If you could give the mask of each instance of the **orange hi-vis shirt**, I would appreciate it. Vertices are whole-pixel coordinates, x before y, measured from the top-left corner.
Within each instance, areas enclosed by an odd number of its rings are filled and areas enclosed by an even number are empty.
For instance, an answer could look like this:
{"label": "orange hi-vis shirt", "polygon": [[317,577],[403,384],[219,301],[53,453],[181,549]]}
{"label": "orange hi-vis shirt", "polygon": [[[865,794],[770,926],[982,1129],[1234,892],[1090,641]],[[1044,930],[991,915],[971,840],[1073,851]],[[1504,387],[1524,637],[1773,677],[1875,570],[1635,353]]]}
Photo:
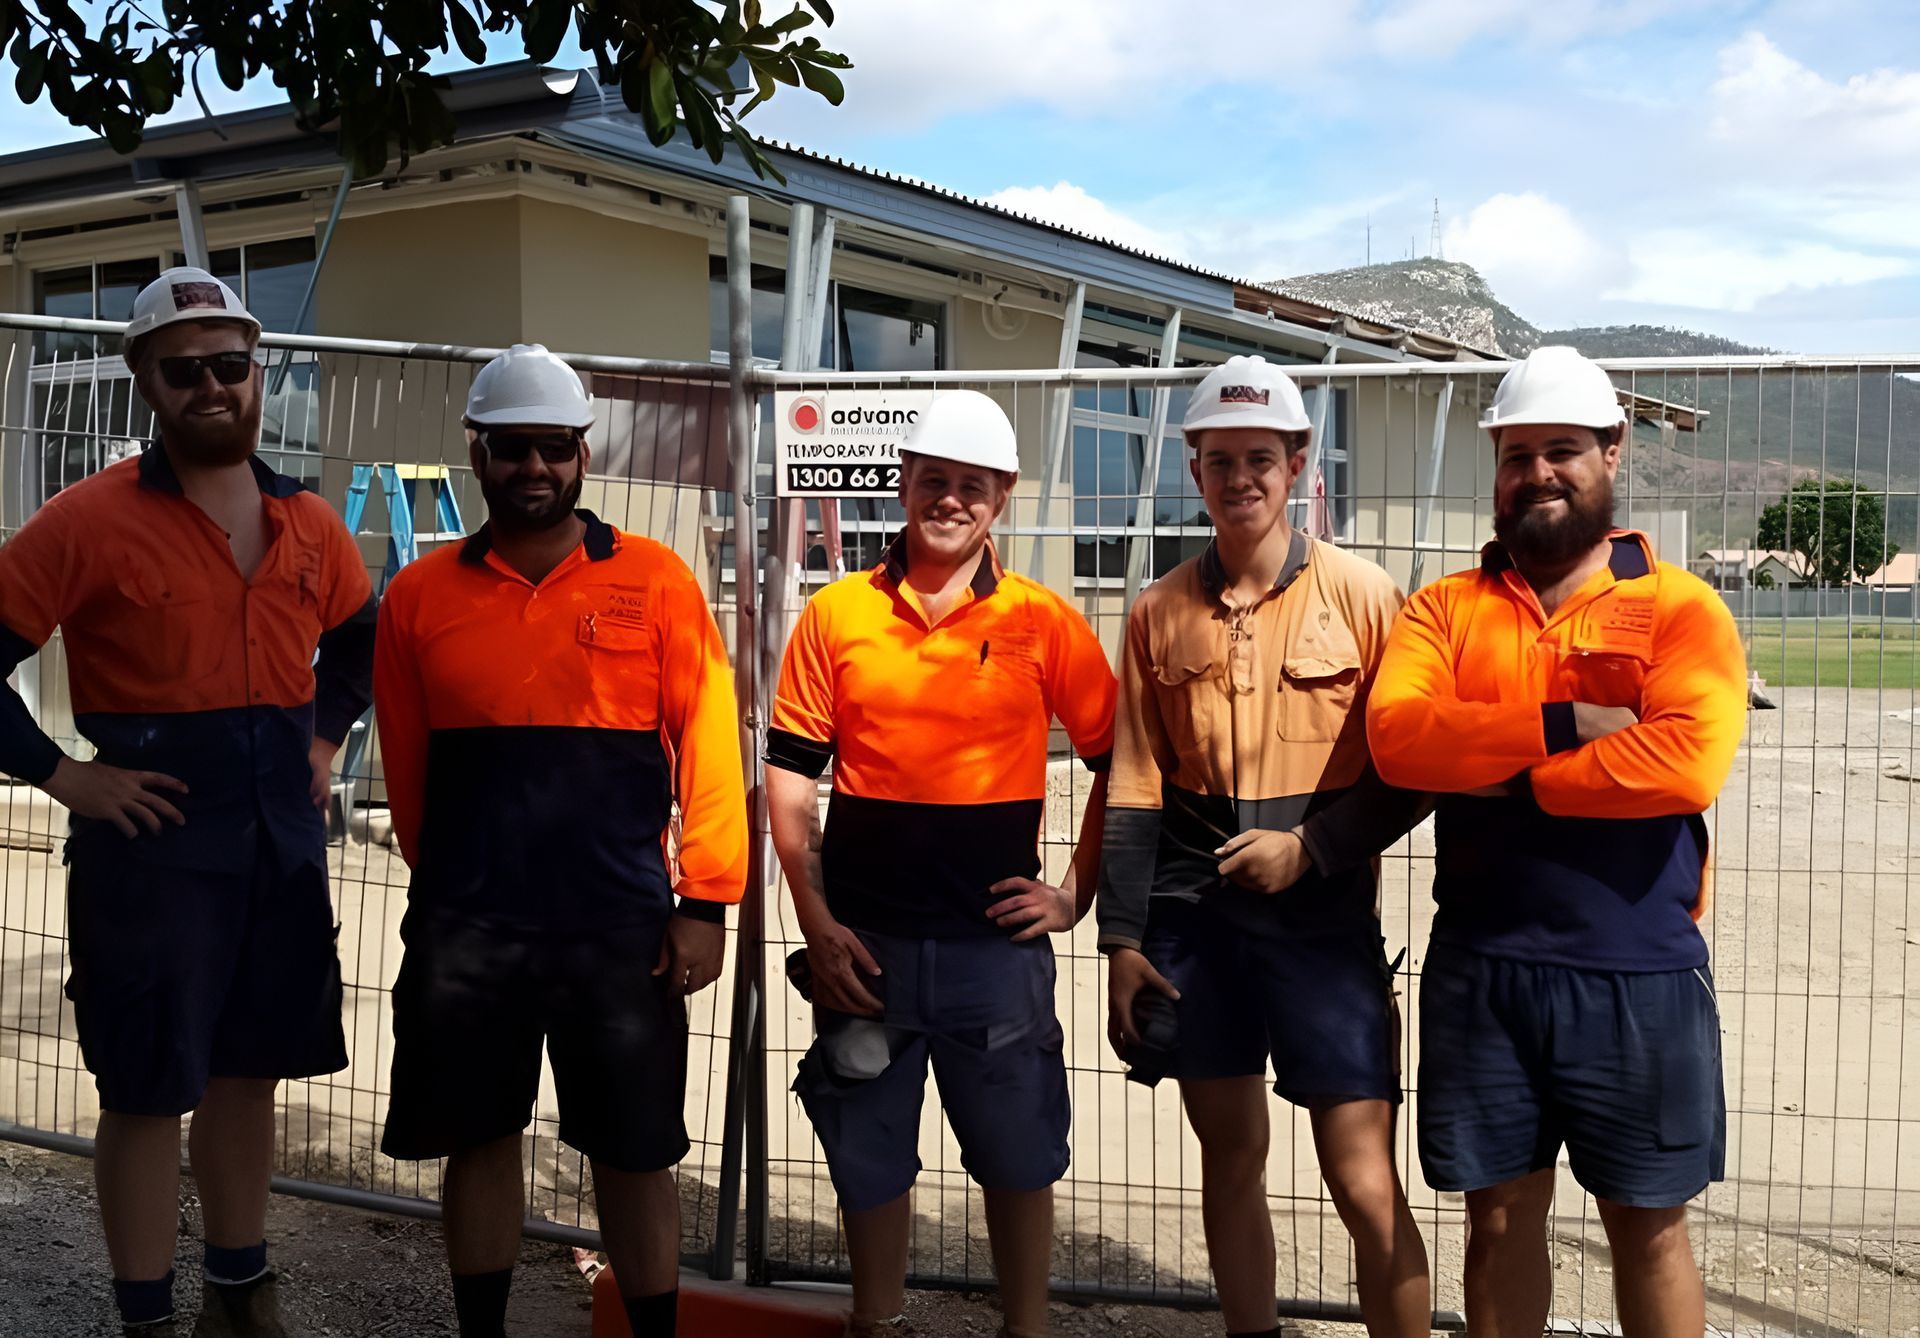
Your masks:
{"label": "orange hi-vis shirt", "polygon": [[[1391,790],[1372,773],[1365,734],[1365,707],[1402,596],[1385,570],[1372,563],[1294,530],[1286,559],[1271,589],[1252,605],[1235,606],[1216,545],[1143,589],[1131,612],[1125,640],[1097,910],[1102,949],[1141,946],[1154,897],[1188,901],[1210,898],[1224,914],[1252,913],[1295,934],[1348,933],[1377,923],[1375,857],[1420,819],[1425,796]],[[1250,829],[1297,832],[1313,865],[1281,898],[1244,893],[1219,875],[1218,846]]]}
{"label": "orange hi-vis shirt", "polygon": [[[1682,970],[1703,965],[1708,954],[1694,919],[1704,910],[1707,831],[1702,816],[1730,772],[1747,710],[1746,659],[1726,603],[1699,578],[1654,558],[1644,534],[1615,530],[1610,561],[1549,617],[1499,544],[1487,545],[1480,569],[1450,576],[1413,594],[1394,629],[1369,705],[1369,740],[1378,771],[1389,783],[1442,792],[1436,827],[1435,938],[1494,956],[1602,970]],[[1578,742],[1574,702],[1633,708],[1640,723],[1592,742]],[[1508,795],[1476,798],[1464,792],[1507,785]]]}
{"label": "orange hi-vis shirt", "polygon": [[[396,836],[413,871],[410,901],[531,929],[663,918],[679,892],[683,910],[713,919],[744,895],[748,839],[737,705],[725,648],[699,584],[676,554],[651,539],[619,531],[583,510],[585,540],[536,586],[493,553],[487,528],[398,572],[381,604],[374,689],[384,771]],[[678,803],[677,887],[667,871],[668,832]]]}
{"label": "orange hi-vis shirt", "polygon": [[[189,786],[186,795],[168,794],[187,821],[132,838],[130,850],[146,862],[213,872],[249,872],[264,848],[285,868],[325,862],[325,822],[312,804],[309,749],[314,736],[339,744],[369,703],[375,601],[364,562],[338,515],[323,499],[254,458],[249,463],[261,495],[269,545],[252,577],[242,577],[225,532],[186,496],[164,447],[156,444],[56,493],[0,551],[0,673],[8,672],[61,629],[77,730],[111,766],[169,774]],[[36,784],[48,779],[63,755],[10,688],[0,693],[0,769]],[[103,823],[75,818],[78,833]]]}
{"label": "orange hi-vis shirt", "polygon": [[1089,769],[1104,770],[1112,746],[1116,682],[1086,619],[1048,588],[1002,569],[989,544],[964,597],[936,623],[906,580],[905,536],[895,538],[877,568],[845,577],[813,595],[792,633],[779,678],[767,751],[767,763],[816,778],[833,763],[833,789],[821,848],[825,896],[835,918],[852,927],[910,938],[997,936],[1004,932],[984,915],[994,882],[1039,873],[1037,842],[1045,801],[1050,721],[1057,717]]}

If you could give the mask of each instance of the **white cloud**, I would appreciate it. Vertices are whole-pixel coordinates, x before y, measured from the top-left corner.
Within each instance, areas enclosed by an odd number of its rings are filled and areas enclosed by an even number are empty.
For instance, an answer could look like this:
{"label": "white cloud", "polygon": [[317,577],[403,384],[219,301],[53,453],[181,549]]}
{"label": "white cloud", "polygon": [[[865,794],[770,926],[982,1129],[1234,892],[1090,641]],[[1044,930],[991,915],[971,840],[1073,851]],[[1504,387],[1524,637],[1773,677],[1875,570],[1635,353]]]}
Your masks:
{"label": "white cloud", "polygon": [[1006,188],[986,197],[991,204],[1154,254],[1180,259],[1187,258],[1184,240],[1134,219],[1064,179],[1052,186],[1026,186]]}
{"label": "white cloud", "polygon": [[1473,264],[1508,305],[1534,322],[1551,325],[1580,320],[1602,291],[1626,278],[1626,257],[1620,247],[1594,235],[1566,207],[1542,195],[1530,192],[1495,195],[1446,227],[1442,247],[1447,258]]}
{"label": "white cloud", "polygon": [[1768,166],[1786,186],[1788,173],[1805,173],[1816,178],[1852,175],[1864,167],[1893,167],[1900,176],[1888,185],[1914,186],[1916,145],[1920,145],[1920,71],[1882,68],[1836,83],[1786,54],[1762,33],[1749,32],[1719,53],[1719,76],[1712,87],[1710,133],[1714,139]]}
{"label": "white cloud", "polygon": [[1920,272],[1920,261],[1848,250],[1821,243],[1798,242],[1769,246],[1744,245],[1717,234],[1663,230],[1638,236],[1631,245],[1632,280],[1606,293],[1608,299],[1741,312],[1752,311],[1761,300],[1792,291],[1872,282]]}

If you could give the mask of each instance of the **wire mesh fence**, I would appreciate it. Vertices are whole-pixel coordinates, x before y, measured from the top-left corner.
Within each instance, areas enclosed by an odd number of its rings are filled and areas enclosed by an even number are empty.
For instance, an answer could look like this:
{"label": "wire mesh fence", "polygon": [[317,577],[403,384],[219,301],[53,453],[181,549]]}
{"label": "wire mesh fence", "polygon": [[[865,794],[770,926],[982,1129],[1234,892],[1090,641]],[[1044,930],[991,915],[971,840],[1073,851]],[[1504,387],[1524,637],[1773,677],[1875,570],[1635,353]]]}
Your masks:
{"label": "wire mesh fence", "polygon": [[[270,340],[260,455],[274,468],[305,483],[350,517],[377,590],[402,566],[477,524],[482,510],[461,421],[469,383],[488,350],[387,351],[370,343]],[[392,1050],[390,992],[399,966],[408,874],[384,819],[378,743],[369,714],[343,748],[328,862],[343,970],[349,1067],[341,1073],[280,1086],[277,1171],[309,1185],[424,1200],[438,1199],[439,1163],[395,1162],[378,1152]],[[656,537],[686,560],[721,611],[732,598],[717,558],[730,537],[724,382],[710,370],[598,358],[588,371],[600,412],[589,441],[594,460],[581,503],[618,527]],[[90,1137],[100,1113],[93,1084],[83,1067],[63,983],[68,973],[62,852],[66,817],[39,791],[17,783],[5,789],[4,873],[0,873],[0,1132],[10,1123],[43,1134]],[[11,522],[78,479],[139,450],[152,428],[111,335],[87,322],[29,332],[2,315],[0,328],[10,327],[0,437]],[[704,1263],[714,1240],[725,1090],[730,975],[692,1001],[686,1120],[694,1147],[680,1169],[684,1254]],[[547,1069],[526,1143],[526,1185],[529,1216],[560,1227],[591,1230],[595,1224],[586,1161],[560,1142],[551,1069]],[[90,752],[74,728],[58,635],[15,678],[44,728],[75,756]]]}
{"label": "wire mesh fence", "polygon": [[[1712,815],[1714,908],[1704,925],[1715,963],[1728,1095],[1729,1173],[1689,1213],[1715,1327],[1739,1333],[1907,1334],[1920,1322],[1919,1087],[1906,1080],[1920,1054],[1920,940],[1914,922],[1914,716],[1920,676],[1911,556],[1920,546],[1920,359],[1869,364],[1756,359],[1708,364],[1620,364],[1614,380],[1634,421],[1615,491],[1618,523],[1648,532],[1660,557],[1722,588],[1773,710],[1755,710],[1737,765]],[[1133,592],[1204,548],[1211,532],[1177,427],[1196,371],[908,375],[768,373],[761,383],[831,403],[834,392],[966,386],[994,395],[1016,423],[1023,477],[995,538],[1005,563],[1070,597],[1113,655]],[[1405,590],[1475,563],[1492,530],[1492,454],[1477,421],[1505,366],[1293,367],[1320,435],[1293,504],[1293,521],[1381,564]],[[1171,1083],[1151,1091],[1127,1083],[1107,1046],[1104,978],[1089,921],[1058,941],[1059,993],[1074,1107],[1073,1166],[1057,1190],[1055,1278],[1065,1292],[1204,1303],[1210,1287],[1199,1207],[1200,1157]],[[1431,922],[1432,830],[1423,824],[1382,860],[1381,914],[1389,956],[1408,949],[1398,976],[1409,1092],[1399,1131],[1400,1163],[1433,1258],[1436,1310],[1457,1324],[1465,1233],[1463,1200],[1425,1186],[1413,1149],[1422,966]],[[1320,1183],[1307,1115],[1276,1100],[1266,1182],[1277,1236],[1282,1313],[1356,1316],[1357,1294],[1348,1240]],[[831,1187],[804,1115],[790,1096],[770,1105],[770,1276],[845,1276]],[[923,1113],[910,1268],[927,1285],[988,1285],[992,1273],[981,1202],[931,1096]],[[1613,1321],[1612,1261],[1594,1204],[1561,1160],[1551,1221],[1556,1316],[1586,1325]],[[893,502],[838,501],[838,554],[824,516],[803,526],[808,558],[788,610],[835,569],[870,566],[901,516]],[[1043,833],[1044,877],[1064,874],[1089,786],[1056,734]],[[807,1008],[790,992],[768,1000],[770,1090],[782,1092],[812,1034]],[[769,901],[767,973],[801,940],[783,893]],[[1766,548],[1786,553],[1788,567],[1827,566],[1793,588],[1753,581]],[[1796,484],[1836,490],[1825,505],[1780,507]]]}
{"label": "wire mesh fence", "polygon": [[[1635,421],[1616,489],[1618,518],[1724,591],[1774,709],[1754,712],[1734,773],[1713,814],[1715,908],[1706,923],[1719,988],[1729,1109],[1729,1174],[1689,1214],[1715,1326],[1730,1333],[1907,1334],[1920,1320],[1920,1069],[1920,930],[1914,893],[1915,711],[1920,705],[1920,623],[1912,556],[1920,553],[1920,361],[1743,360],[1620,365],[1615,376]],[[1053,587],[1084,612],[1111,655],[1138,587],[1204,549],[1211,532],[1177,427],[1198,369],[907,375],[754,373],[755,495],[771,495],[774,392],[972,386],[998,398],[1015,423],[1024,468],[995,540],[1005,565]],[[752,648],[767,666],[805,596],[839,572],[873,565],[901,515],[887,499],[760,502],[751,534],[737,533],[722,370],[594,358],[588,365],[602,409],[585,503],[608,520],[674,546],[707,588],[724,634],[734,638],[738,563],[783,554]],[[777,881],[744,944],[757,955],[697,999],[686,1115],[696,1146],[681,1170],[688,1256],[735,1251],[722,1167],[745,1163],[749,1277],[845,1278],[848,1263],[819,1146],[788,1087],[813,1025],[805,1004],[781,982],[784,956],[802,941]],[[265,458],[351,513],[375,581],[479,519],[458,416],[481,351],[281,338],[271,342]],[[1381,564],[1405,590],[1472,564],[1491,529],[1491,455],[1476,422],[1502,367],[1426,364],[1295,368],[1319,432],[1292,519]],[[1058,1193],[1055,1281],[1069,1294],[1204,1305],[1211,1295],[1199,1209],[1199,1154],[1173,1089],[1130,1086],[1105,1041],[1105,983],[1090,921],[1055,943],[1074,1117],[1072,1168]],[[437,1167],[394,1163],[378,1154],[406,873],[382,820],[378,741],[354,745],[330,861],[348,992],[349,1070],[283,1088],[279,1168],[299,1179],[422,1200],[437,1195]],[[0,888],[0,1118],[24,1130],[86,1136],[98,1115],[66,1004],[61,815],[37,790],[10,787]],[[149,427],[101,329],[73,321],[55,337],[26,318],[0,317],[14,331],[0,429],[8,526],[60,487],[139,447]],[[1276,1102],[1267,1174],[1287,1312],[1352,1316],[1356,1297],[1348,1240],[1321,1187],[1306,1115]],[[984,1287],[992,1281],[982,1205],[933,1100],[924,1105],[910,1267],[921,1284]],[[1432,866],[1431,829],[1421,827],[1382,860],[1381,918],[1405,1013],[1404,1072],[1415,1073]],[[1612,1320],[1611,1261],[1595,1209],[1561,1167],[1552,1221],[1557,1315],[1591,1324]],[[566,1227],[592,1228],[586,1167],[558,1141],[552,1085],[543,1081],[527,1166],[530,1211]],[[1460,1199],[1425,1187],[1412,1148],[1420,1093],[1411,1089],[1398,1134],[1402,1168],[1433,1259],[1437,1309],[1457,1313],[1465,1227]],[[1090,784],[1061,738],[1049,764],[1042,850],[1047,877],[1063,874]],[[77,753],[57,639],[16,680],[44,726]],[[737,1059],[765,1085],[727,1118],[728,1064]],[[1797,483],[1851,485],[1768,519]]]}

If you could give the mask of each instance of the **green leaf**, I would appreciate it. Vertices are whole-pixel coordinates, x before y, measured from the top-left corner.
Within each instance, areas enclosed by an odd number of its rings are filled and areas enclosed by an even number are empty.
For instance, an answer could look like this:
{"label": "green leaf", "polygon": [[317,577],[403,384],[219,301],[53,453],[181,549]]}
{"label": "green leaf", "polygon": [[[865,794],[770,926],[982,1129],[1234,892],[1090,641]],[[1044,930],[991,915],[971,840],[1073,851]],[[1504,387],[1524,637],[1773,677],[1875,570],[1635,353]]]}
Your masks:
{"label": "green leaf", "polygon": [[763,153],[755,139],[742,127],[736,123],[730,133],[733,140],[740,148],[743,156],[756,175],[764,179],[770,177],[784,186],[786,178]]}
{"label": "green leaf", "polygon": [[116,153],[130,154],[138,148],[142,139],[142,126],[140,118],[132,114],[115,111],[102,116],[102,133]]}
{"label": "green leaf", "polygon": [[29,104],[36,102],[44,88],[51,38],[38,45],[30,48],[25,59],[17,61],[16,92],[22,102]]}
{"label": "green leaf", "polygon": [[[647,71],[649,101],[654,125],[667,127],[667,135],[670,139],[677,118],[673,70],[665,58],[657,54]],[[666,142],[662,139],[655,144]]]}
{"label": "green leaf", "polygon": [[810,63],[801,63],[800,75],[807,88],[820,95],[832,105],[839,106],[844,98],[844,87],[841,80],[829,70]]}
{"label": "green leaf", "polygon": [[825,24],[831,26],[835,20],[834,12],[827,0],[807,0],[811,7],[819,16]]}
{"label": "green leaf", "polygon": [[813,16],[800,8],[796,9],[767,27],[766,32],[768,38],[781,37],[813,24]]}
{"label": "green leaf", "polygon": [[544,64],[552,61],[565,37],[573,7],[564,0],[538,0],[528,11],[523,33],[524,53],[532,60]]}
{"label": "green leaf", "polygon": [[744,10],[743,10],[746,28],[758,28],[761,23],[762,9],[760,0],[745,0]]}
{"label": "green leaf", "polygon": [[224,45],[215,49],[216,69],[223,83],[231,90],[238,91],[245,85],[244,56],[237,47]]}
{"label": "green leaf", "polygon": [[448,13],[454,37],[462,54],[470,61],[476,64],[484,64],[488,54],[477,20],[467,10],[462,0],[448,0]]}
{"label": "green leaf", "polygon": [[175,97],[177,72],[171,57],[163,46],[156,49],[134,66],[136,84],[146,111],[150,115],[163,114],[171,108]]}

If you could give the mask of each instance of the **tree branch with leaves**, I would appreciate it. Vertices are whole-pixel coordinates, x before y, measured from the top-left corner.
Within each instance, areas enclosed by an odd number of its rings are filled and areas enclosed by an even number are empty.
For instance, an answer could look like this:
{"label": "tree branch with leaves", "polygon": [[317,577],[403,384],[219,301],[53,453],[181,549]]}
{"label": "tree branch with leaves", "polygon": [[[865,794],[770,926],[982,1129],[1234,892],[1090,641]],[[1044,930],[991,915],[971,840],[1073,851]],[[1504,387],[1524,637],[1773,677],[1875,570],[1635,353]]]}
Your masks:
{"label": "tree branch with leaves", "polygon": [[45,98],[70,123],[102,135],[118,153],[135,151],[151,118],[166,114],[190,90],[208,116],[201,69],[209,59],[220,82],[235,91],[264,73],[285,93],[303,130],[334,135],[340,153],[359,177],[378,176],[392,159],[452,144],[457,123],[444,98],[450,80],[425,68],[438,56],[456,51],[478,66],[489,57],[485,34],[518,33],[527,59],[552,63],[572,31],[580,51],[592,54],[598,77],[641,117],[651,143],[666,144],[681,130],[717,164],[733,143],[758,175],[781,177],[741,122],[784,87],[805,88],[837,107],[845,94],[838,72],[852,64],[805,29],[834,22],[829,0],[801,0],[779,17],[768,18],[759,0],[731,0],[723,5],[691,0],[147,0],[108,0],[82,8],[63,0],[0,0],[0,32],[23,104]]}
{"label": "tree branch with leaves", "polygon": [[1761,549],[1792,552],[1800,556],[1809,574],[1823,587],[1842,586],[1855,577],[1865,577],[1880,569],[1901,550],[1886,538],[1885,495],[1862,490],[1852,479],[1830,478],[1826,480],[1806,479],[1794,484],[1786,497],[1764,508],[1758,520],[1755,543]]}

